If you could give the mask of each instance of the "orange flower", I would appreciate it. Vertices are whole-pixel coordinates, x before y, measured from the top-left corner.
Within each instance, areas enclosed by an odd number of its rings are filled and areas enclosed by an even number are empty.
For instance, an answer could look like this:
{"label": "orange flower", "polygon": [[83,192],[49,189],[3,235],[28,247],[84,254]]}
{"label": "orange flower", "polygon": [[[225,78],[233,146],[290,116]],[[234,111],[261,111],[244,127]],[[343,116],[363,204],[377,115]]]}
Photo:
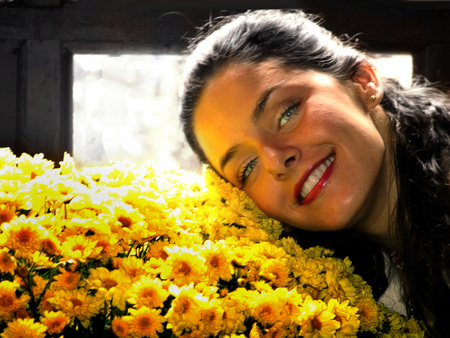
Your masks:
{"label": "orange flower", "polygon": [[67,271],[66,269],[62,268],[58,269],[60,270],[61,274],[56,275],[54,278],[53,286],[57,288],[66,289],[67,289],[71,290],[76,288],[77,287],[81,277],[81,274],[78,272]]}
{"label": "orange flower", "polygon": [[148,277],[144,276],[137,282],[133,284],[130,296],[129,302],[136,305],[137,308],[144,306],[151,308],[156,307],[162,307],[164,302],[169,296],[169,292],[163,288],[162,282],[158,279],[152,279]]}
{"label": "orange flower", "polygon": [[359,309],[357,313],[359,314],[359,318],[362,330],[367,331],[375,331],[379,323],[378,317],[379,313],[379,310],[376,302],[373,298],[369,297],[362,297],[364,298],[359,298],[356,302],[355,306]]}
{"label": "orange flower", "polygon": [[20,337],[45,338],[46,335],[45,332],[48,328],[46,326],[40,323],[35,323],[33,318],[26,318],[24,319],[17,319],[9,323],[8,325],[1,335],[2,338],[18,338]]}
{"label": "orange flower", "polygon": [[1,250],[0,251],[0,272],[7,272],[11,274],[12,275],[14,275],[14,271],[16,267],[16,262],[15,258],[8,253],[9,250],[6,248]]}
{"label": "orange flower", "polygon": [[121,317],[115,317],[111,322],[111,329],[114,334],[118,337],[120,338],[124,338],[128,337],[129,327],[126,321]]}
{"label": "orange flower", "polygon": [[53,312],[46,311],[44,312],[44,316],[41,320],[41,323],[47,326],[47,330],[49,334],[58,334],[62,332],[66,325],[68,325],[70,321],[70,317],[65,314],[65,313],[61,311]]}
{"label": "orange flower", "polygon": [[23,215],[18,218],[13,219],[10,223],[4,223],[1,225],[3,232],[0,236],[0,243],[3,242],[5,247],[16,251],[15,256],[20,258],[21,257],[27,258],[32,256],[33,253],[42,249],[42,240],[46,232],[46,229],[39,225],[37,219],[33,218],[27,218]]}
{"label": "orange flower", "polygon": [[21,308],[25,308],[30,298],[27,294],[22,294],[18,299],[16,292],[19,287],[19,283],[15,282],[6,281],[2,281],[0,284],[0,323],[2,320],[7,321],[11,321],[14,317],[16,312]]}
{"label": "orange flower", "polygon": [[160,315],[161,310],[150,309],[144,306],[138,309],[129,309],[130,316],[125,317],[127,321],[130,328],[130,334],[135,337],[158,337],[158,332],[164,332],[164,327],[162,323],[165,321],[164,317]]}

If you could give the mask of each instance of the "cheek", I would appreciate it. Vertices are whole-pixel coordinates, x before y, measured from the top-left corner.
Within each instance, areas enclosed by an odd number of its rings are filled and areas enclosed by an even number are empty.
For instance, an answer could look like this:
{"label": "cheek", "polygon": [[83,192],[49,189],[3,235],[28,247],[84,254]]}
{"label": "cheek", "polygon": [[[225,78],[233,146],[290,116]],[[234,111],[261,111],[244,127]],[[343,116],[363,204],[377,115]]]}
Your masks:
{"label": "cheek", "polygon": [[283,206],[286,206],[286,193],[282,190],[280,185],[273,182],[257,182],[256,187],[247,192],[250,197],[255,203],[261,211],[262,211],[267,215],[274,218],[279,219],[283,214]]}

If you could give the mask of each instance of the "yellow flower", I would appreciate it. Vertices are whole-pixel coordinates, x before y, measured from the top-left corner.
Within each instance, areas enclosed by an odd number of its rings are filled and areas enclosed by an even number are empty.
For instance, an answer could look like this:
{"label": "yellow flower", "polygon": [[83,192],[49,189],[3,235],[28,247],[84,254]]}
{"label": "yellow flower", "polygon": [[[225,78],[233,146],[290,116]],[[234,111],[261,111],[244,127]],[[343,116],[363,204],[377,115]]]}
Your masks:
{"label": "yellow flower", "polygon": [[14,166],[16,162],[16,157],[9,147],[0,147],[0,168],[7,166]]}
{"label": "yellow flower", "polygon": [[331,299],[327,304],[329,311],[335,315],[334,319],[340,323],[340,328],[337,330],[336,335],[338,338],[350,336],[356,336],[357,333],[360,326],[360,322],[358,318],[358,308],[349,306],[349,302],[348,300],[341,303],[335,299]]}
{"label": "yellow flower", "polygon": [[108,260],[116,257],[125,250],[119,243],[121,241],[116,234],[102,235],[94,234],[96,235],[91,236],[92,240],[97,241],[96,247],[102,249],[96,259],[100,260],[104,264],[106,264]]}
{"label": "yellow flower", "polygon": [[9,251],[7,248],[3,248],[5,249],[0,250],[0,272],[7,272],[11,274],[12,276],[14,273],[14,271],[17,265],[15,258],[11,254],[10,256]]}
{"label": "yellow flower", "polygon": [[4,246],[15,251],[15,256],[19,258],[26,258],[31,257],[34,252],[42,249],[42,240],[45,236],[46,230],[38,222],[35,218],[27,218],[23,215],[14,219],[9,223],[4,223],[0,226],[3,232],[0,236],[0,245],[2,242]]}
{"label": "yellow flower", "polygon": [[162,270],[162,268],[164,264],[165,263],[163,259],[159,258],[157,259],[152,257],[147,261],[145,263],[144,268],[146,272],[149,276],[154,277],[159,276]]}
{"label": "yellow flower", "polygon": [[72,320],[75,318],[79,319],[81,323],[85,328],[89,327],[91,318],[98,314],[103,304],[102,300],[88,294],[88,290],[82,289],[75,290],[60,290],[55,292],[54,296],[48,299],[48,301],[56,310],[60,310],[67,314]]}
{"label": "yellow flower", "polygon": [[27,318],[25,319],[18,319],[11,322],[8,325],[1,335],[0,334],[1,338],[46,338],[46,333],[47,327],[39,322],[35,323],[33,318]]}
{"label": "yellow flower", "polygon": [[144,306],[150,308],[159,307],[163,307],[163,303],[169,297],[169,293],[164,287],[163,283],[158,278],[152,279],[143,275],[140,280],[134,283],[130,292],[130,298],[128,299],[128,303],[135,304],[137,308]]}
{"label": "yellow flower", "polygon": [[284,260],[274,259],[269,259],[262,264],[259,275],[265,279],[265,280],[269,281],[271,285],[275,288],[283,287],[287,287],[291,283],[292,279],[290,277],[291,272],[289,268]]}
{"label": "yellow flower", "polygon": [[17,160],[18,167],[25,177],[26,177],[30,180],[49,171],[54,167],[54,163],[44,158],[44,154],[36,154],[33,158],[29,154],[23,153]]}
{"label": "yellow flower", "polygon": [[172,328],[173,334],[180,335],[185,330],[192,331],[196,329],[201,317],[202,304],[207,302],[208,298],[205,297],[200,293],[195,290],[193,284],[179,288],[174,285],[169,286],[169,290],[175,297],[171,304],[171,307],[165,316],[168,321],[167,328]]}
{"label": "yellow flower", "polygon": [[58,269],[61,273],[55,276],[52,285],[56,288],[72,290],[76,288],[77,288],[79,282],[81,277],[81,273],[69,271],[63,268]]}
{"label": "yellow flower", "polygon": [[75,260],[80,262],[85,263],[94,259],[98,257],[103,248],[97,246],[97,241],[93,240],[88,237],[80,235],[67,237],[61,246],[61,253],[63,256],[61,259],[62,261],[67,260]]}
{"label": "yellow flower", "polygon": [[169,244],[168,242],[162,241],[157,241],[150,244],[149,245],[149,250],[146,256],[148,258],[153,258],[165,260],[168,258],[168,254],[166,250],[165,249]]}
{"label": "yellow flower", "polygon": [[142,260],[132,256],[133,257],[128,257],[123,259],[121,262],[121,268],[125,270],[126,272],[130,277],[132,281],[133,282],[138,281],[146,272],[146,270],[144,264]]}
{"label": "yellow flower", "polygon": [[207,302],[202,303],[201,317],[200,322],[201,320],[201,326],[200,324],[202,334],[204,337],[217,336],[222,327],[222,322],[224,311],[221,306],[221,302],[217,299]]}
{"label": "yellow flower", "polygon": [[363,331],[368,331],[375,332],[377,327],[379,323],[379,310],[378,306],[376,302],[373,298],[369,297],[362,297],[357,300],[355,305],[358,309],[359,318],[361,323],[361,327]]}
{"label": "yellow flower", "polygon": [[121,338],[125,338],[130,336],[128,336],[129,328],[128,323],[121,317],[114,317],[111,322],[111,329],[114,334],[118,337]]}
{"label": "yellow flower", "polygon": [[3,321],[10,321],[13,319],[15,312],[22,308],[25,309],[30,298],[27,294],[23,294],[19,297],[17,297],[16,291],[18,291],[19,286],[19,282],[1,281],[0,284],[0,323]]}
{"label": "yellow flower", "polygon": [[3,223],[7,223],[11,221],[14,217],[16,212],[15,208],[9,205],[2,204],[1,206],[0,204],[0,225]]}
{"label": "yellow flower", "polygon": [[47,311],[53,311],[55,310],[54,306],[49,303],[48,300],[55,296],[55,291],[48,289],[45,293],[39,304],[38,309],[40,314],[44,314],[46,310]]}
{"label": "yellow flower", "polygon": [[128,297],[128,293],[131,283],[130,276],[122,269],[110,271],[104,267],[100,267],[95,269],[89,269],[90,275],[83,283],[88,290],[99,290],[98,297],[103,296],[107,300],[111,300],[111,304],[123,311],[125,311],[126,304],[125,303]]}
{"label": "yellow flower", "polygon": [[138,309],[129,309],[130,316],[125,316],[124,318],[127,322],[129,326],[129,331],[131,336],[136,337],[158,337],[158,333],[164,332],[163,322],[165,322],[165,318],[160,315],[161,310],[151,309],[144,306]]}
{"label": "yellow flower", "polygon": [[70,321],[70,317],[65,314],[65,313],[61,311],[53,312],[46,311],[44,312],[44,316],[41,320],[41,323],[45,325],[47,328],[47,332],[50,334],[58,334],[62,332],[64,328],[68,325]]}
{"label": "yellow flower", "polygon": [[199,282],[203,279],[207,269],[205,262],[205,258],[201,257],[199,252],[195,251],[191,248],[174,246],[165,248],[168,252],[170,254],[162,268],[161,279],[166,279],[173,280],[173,283],[180,286],[188,284],[192,282]]}
{"label": "yellow flower", "polygon": [[230,255],[229,250],[226,246],[224,241],[220,241],[216,243],[207,240],[204,244],[202,254],[206,258],[207,273],[211,282],[214,283],[221,279],[224,281],[229,281],[231,278],[234,271],[233,267],[230,260]]}
{"label": "yellow flower", "polygon": [[329,311],[325,303],[313,300],[309,297],[307,297],[304,302],[303,306],[301,308],[301,313],[298,319],[298,323],[301,325],[300,333],[304,338],[323,337],[333,337],[336,331],[340,326],[339,322],[334,319],[335,315]]}
{"label": "yellow flower", "polygon": [[255,320],[259,323],[264,326],[271,326],[277,323],[284,322],[287,318],[287,313],[283,311],[283,305],[278,298],[275,293],[263,293],[253,301],[255,302],[251,307],[252,315]]}

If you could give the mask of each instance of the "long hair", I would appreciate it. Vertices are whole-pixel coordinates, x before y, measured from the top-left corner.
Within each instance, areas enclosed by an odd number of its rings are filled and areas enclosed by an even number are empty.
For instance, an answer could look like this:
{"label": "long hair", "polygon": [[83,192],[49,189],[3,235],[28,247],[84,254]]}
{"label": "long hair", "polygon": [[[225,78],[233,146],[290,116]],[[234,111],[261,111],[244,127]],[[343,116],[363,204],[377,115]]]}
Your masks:
{"label": "long hair", "polygon": [[448,321],[450,317],[450,309],[447,304],[450,299],[450,102],[448,96],[432,87],[425,79],[416,81],[412,88],[404,89],[394,81],[388,81],[382,105],[390,118],[396,134],[395,162],[397,175],[396,233],[403,257],[404,270],[409,301],[412,306],[413,315],[422,320],[434,336],[443,336],[448,329]]}
{"label": "long hair", "polygon": [[[409,299],[415,306],[414,315],[426,324],[435,336],[443,332],[444,321],[450,318],[448,306],[445,301],[450,299],[449,250],[449,162],[450,128],[449,103],[445,95],[422,84],[406,91],[393,81],[386,81],[382,105],[387,112],[395,134],[395,141],[388,145],[394,148],[398,196],[395,217],[391,222],[395,227],[395,235],[401,244],[402,254],[406,257],[404,271],[406,276]],[[292,68],[307,68],[327,73],[340,80],[351,80],[359,67],[366,62],[366,56],[351,43],[340,40],[321,26],[318,18],[304,13],[300,10],[257,10],[225,17],[199,34],[191,46],[191,56],[186,69],[184,88],[182,93],[180,118],[187,141],[202,162],[209,163],[199,144],[193,129],[194,110],[205,86],[212,77],[229,64],[238,63],[256,64],[269,60],[276,60],[280,65]],[[335,249],[338,255],[349,255],[355,266],[355,272],[361,274],[373,288],[375,297],[379,296],[386,288],[382,248],[363,236],[352,231],[328,234],[299,231],[288,233],[294,236],[304,245],[323,245]]]}

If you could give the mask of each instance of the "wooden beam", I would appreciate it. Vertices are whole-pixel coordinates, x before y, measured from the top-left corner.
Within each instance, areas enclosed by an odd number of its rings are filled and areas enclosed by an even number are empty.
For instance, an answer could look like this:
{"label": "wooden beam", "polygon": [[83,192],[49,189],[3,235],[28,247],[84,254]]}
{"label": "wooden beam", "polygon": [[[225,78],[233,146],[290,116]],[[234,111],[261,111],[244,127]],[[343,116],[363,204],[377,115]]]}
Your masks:
{"label": "wooden beam", "polygon": [[67,127],[61,127],[64,121],[62,100],[64,83],[61,47],[61,42],[56,40],[39,41],[35,40],[29,40],[19,49],[18,67],[18,106],[16,130],[16,153],[26,152],[32,155],[44,151],[47,158],[56,161],[61,160],[68,143]]}

